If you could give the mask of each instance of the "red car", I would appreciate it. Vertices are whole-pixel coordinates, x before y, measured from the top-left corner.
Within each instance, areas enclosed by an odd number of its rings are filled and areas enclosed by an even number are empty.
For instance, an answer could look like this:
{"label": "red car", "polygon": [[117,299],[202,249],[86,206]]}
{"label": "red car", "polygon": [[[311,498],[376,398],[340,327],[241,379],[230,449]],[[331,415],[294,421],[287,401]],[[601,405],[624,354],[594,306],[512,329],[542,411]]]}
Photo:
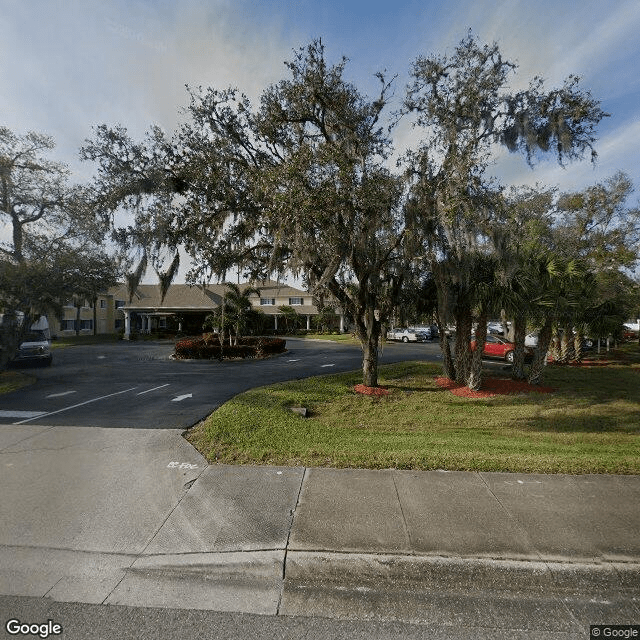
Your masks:
{"label": "red car", "polygon": [[[514,357],[515,344],[495,335],[487,335],[483,351],[483,354],[487,357],[503,359],[509,363],[513,363]],[[533,350],[525,346],[525,359],[531,358],[533,354]],[[475,350],[476,346],[476,342],[474,339],[471,343],[471,351]]]}

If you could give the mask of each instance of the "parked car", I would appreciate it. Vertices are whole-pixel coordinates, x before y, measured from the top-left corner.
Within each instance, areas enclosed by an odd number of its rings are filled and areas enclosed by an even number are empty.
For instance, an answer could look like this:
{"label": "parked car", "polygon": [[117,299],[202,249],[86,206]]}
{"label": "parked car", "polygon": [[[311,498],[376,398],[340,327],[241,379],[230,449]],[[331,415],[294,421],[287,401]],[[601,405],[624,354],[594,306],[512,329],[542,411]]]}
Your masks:
{"label": "parked car", "polygon": [[398,340],[406,343],[409,342],[424,342],[430,339],[425,332],[409,327],[411,328],[398,328],[388,331],[387,336],[387,340]]}
{"label": "parked car", "polygon": [[438,327],[434,324],[435,325],[421,325],[413,327],[417,331],[423,332],[427,335],[428,339],[434,339],[439,337]]}
{"label": "parked car", "polygon": [[[514,358],[515,344],[495,335],[487,335],[483,351],[483,356],[502,359],[509,363],[513,363]],[[530,348],[525,346],[525,359],[530,359],[533,355],[533,350]],[[474,339],[471,343],[472,352],[476,347],[476,342]]]}
{"label": "parked car", "polygon": [[533,348],[537,347],[538,343],[538,333],[536,332],[532,332],[534,333],[530,333],[525,336],[525,346]]}
{"label": "parked car", "polygon": [[38,321],[32,324],[30,329],[25,335],[13,360],[16,363],[39,362],[49,366],[52,362],[52,357],[50,347],[50,332],[48,322],[46,316],[41,316]]}

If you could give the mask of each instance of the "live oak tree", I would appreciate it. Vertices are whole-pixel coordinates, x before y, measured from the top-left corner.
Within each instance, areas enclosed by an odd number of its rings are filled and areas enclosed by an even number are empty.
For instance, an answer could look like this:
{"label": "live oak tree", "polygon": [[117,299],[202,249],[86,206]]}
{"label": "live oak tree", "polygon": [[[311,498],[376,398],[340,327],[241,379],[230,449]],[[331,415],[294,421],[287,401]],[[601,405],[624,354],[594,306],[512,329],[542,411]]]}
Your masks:
{"label": "live oak tree", "polygon": [[[92,293],[102,282],[113,282],[117,262],[101,250],[102,233],[88,204],[90,200],[87,188],[69,183],[69,170],[64,164],[51,160],[48,156],[55,147],[52,138],[44,134],[30,132],[21,136],[4,127],[0,127],[0,223],[10,229],[10,239],[0,244],[0,307],[6,320],[19,313],[25,314],[21,329],[28,330],[33,316],[50,312],[59,313],[63,304],[75,295]],[[11,358],[20,341],[20,327],[14,323],[14,330],[2,332],[2,357],[4,361]],[[72,272],[82,273],[79,279]]]}
{"label": "live oak tree", "polygon": [[369,386],[377,386],[378,344],[382,327],[398,293],[411,257],[411,229],[402,216],[403,182],[385,166],[391,143],[381,121],[391,86],[380,74],[380,93],[370,100],[344,79],[345,59],[334,65],[327,64],[323,45],[318,40],[299,52],[286,64],[290,77],[266,89],[256,110],[237,90],[192,89],[188,120],[169,142],[156,129],[142,145],[132,142],[122,128],[99,128],[95,139],[83,147],[84,157],[100,162],[96,185],[107,216],[123,204],[135,214],[137,223],[122,236],[148,236],[170,245],[183,244],[195,264],[190,276],[194,282],[214,276],[221,277],[238,265],[254,279],[288,271],[304,277],[317,297],[332,297],[353,320],[363,348],[363,383]]}
{"label": "live oak tree", "polygon": [[451,56],[418,57],[411,70],[412,84],[407,88],[404,110],[415,115],[415,124],[425,132],[421,145],[408,156],[416,207],[423,228],[429,230],[426,243],[439,293],[439,314],[441,322],[453,319],[456,324],[455,359],[450,356],[447,343],[443,344],[446,374],[457,381],[477,387],[481,381],[478,358],[473,370],[469,338],[475,310],[478,322],[484,319],[475,299],[477,266],[496,251],[489,232],[496,221],[499,186],[485,176],[486,170],[498,147],[523,154],[532,166],[540,155],[554,153],[560,163],[581,158],[589,151],[594,160],[595,127],[605,114],[590,93],[580,88],[578,78],[572,76],[558,89],[546,90],[541,78],[534,78],[526,90],[510,91],[509,80],[517,65],[503,58],[496,44],[482,45],[471,34],[458,45]]}

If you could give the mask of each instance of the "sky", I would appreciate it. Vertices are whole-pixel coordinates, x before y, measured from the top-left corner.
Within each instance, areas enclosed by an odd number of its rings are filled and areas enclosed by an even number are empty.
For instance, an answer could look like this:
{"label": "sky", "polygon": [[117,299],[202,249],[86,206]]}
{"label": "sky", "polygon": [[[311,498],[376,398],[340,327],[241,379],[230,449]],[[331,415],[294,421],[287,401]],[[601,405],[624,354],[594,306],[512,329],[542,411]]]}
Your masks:
{"label": "sky", "polygon": [[[451,53],[470,28],[481,41],[498,43],[504,57],[519,64],[510,86],[516,89],[526,87],[533,76],[545,77],[547,87],[558,87],[569,74],[577,75],[610,116],[599,125],[596,166],[587,159],[561,168],[553,158],[540,162],[533,171],[520,156],[501,152],[491,172],[507,185],[540,183],[566,192],[604,181],[620,169],[629,174],[636,188],[640,189],[640,0],[391,0],[303,0],[0,0],[0,124],[20,134],[33,130],[53,136],[57,145],[53,157],[70,165],[75,181],[89,180],[94,166],[78,161],[78,150],[98,124],[122,124],[137,139],[154,123],[169,133],[180,123],[188,99],[185,86],[236,87],[255,100],[266,87],[287,76],[284,61],[315,38],[322,38],[329,60],[338,61],[342,55],[350,59],[345,75],[364,92],[373,96],[377,87],[374,74],[381,70],[396,78],[395,98],[400,106],[411,63],[420,55]],[[408,124],[401,125],[395,135],[397,148],[411,147],[418,135]]]}

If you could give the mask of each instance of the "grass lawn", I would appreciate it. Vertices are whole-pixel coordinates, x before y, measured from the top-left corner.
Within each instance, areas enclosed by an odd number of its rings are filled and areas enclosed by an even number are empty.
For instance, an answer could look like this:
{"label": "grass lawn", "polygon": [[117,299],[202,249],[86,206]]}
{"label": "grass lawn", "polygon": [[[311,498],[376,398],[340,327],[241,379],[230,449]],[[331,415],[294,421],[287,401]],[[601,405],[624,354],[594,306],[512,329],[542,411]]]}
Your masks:
{"label": "grass lawn", "polygon": [[65,348],[71,346],[97,344],[118,342],[118,336],[115,334],[99,334],[97,335],[65,336],[51,341],[51,348],[56,349]]}
{"label": "grass lawn", "polygon": [[[355,394],[352,387],[362,381],[360,372],[324,376],[259,388],[240,395],[225,404],[189,433],[188,438],[212,463],[260,464],[368,468],[431,469],[556,473],[593,473],[640,474],[640,363],[626,360],[624,364],[587,368],[548,366],[544,384],[557,390],[551,394],[532,393],[477,399],[458,397],[435,384],[442,368],[437,364],[414,362],[382,366],[379,383],[388,387],[390,394],[382,398]],[[290,411],[291,405],[309,407],[312,417],[304,418]]]}
{"label": "grass lawn", "polygon": [[[309,334],[297,336],[289,336],[291,337],[305,339],[325,340],[330,341],[355,344],[360,344],[358,340],[349,333],[339,334],[315,334],[309,333]],[[282,336],[286,338],[288,336]]]}
{"label": "grass lawn", "polygon": [[19,372],[11,371],[0,372],[0,394],[11,392],[34,383],[36,378]]}

